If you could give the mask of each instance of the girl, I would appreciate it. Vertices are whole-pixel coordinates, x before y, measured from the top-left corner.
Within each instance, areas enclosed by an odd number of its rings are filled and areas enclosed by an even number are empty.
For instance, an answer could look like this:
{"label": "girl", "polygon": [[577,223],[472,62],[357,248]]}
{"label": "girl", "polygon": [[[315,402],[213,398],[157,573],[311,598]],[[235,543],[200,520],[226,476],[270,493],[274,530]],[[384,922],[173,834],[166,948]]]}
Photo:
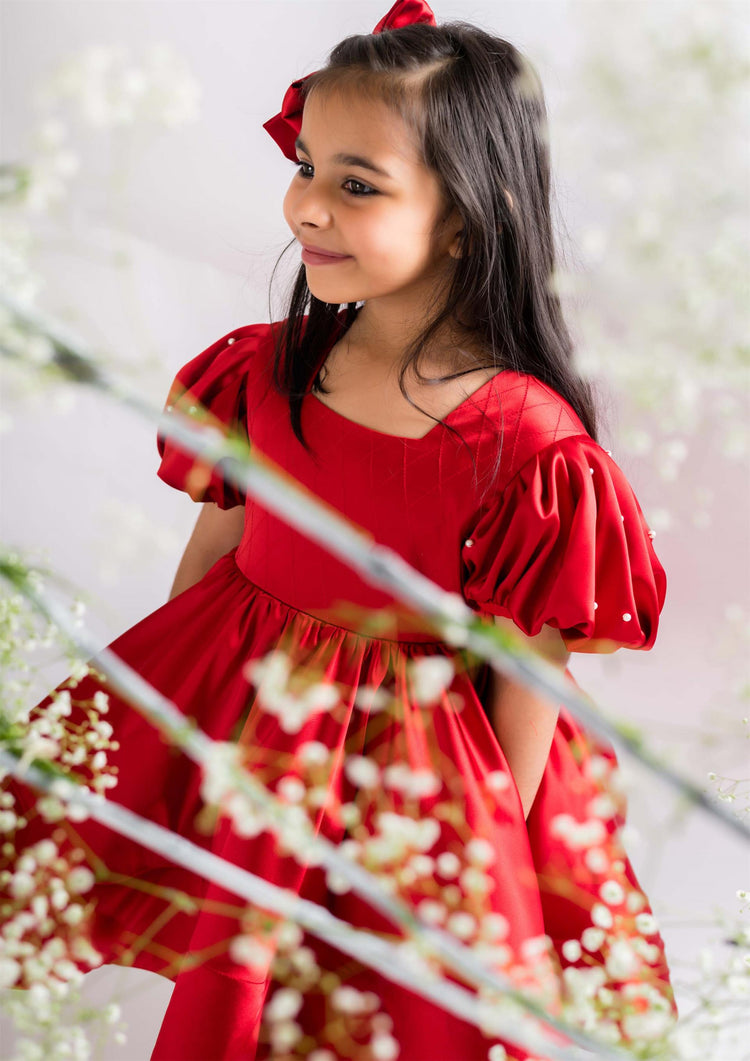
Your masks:
{"label": "girl", "polygon": [[[282,209],[303,258],[284,321],[238,328],[208,347],[177,374],[167,408],[201,406],[226,430],[240,430],[266,456],[440,585],[463,596],[478,613],[518,633],[563,671],[570,652],[652,647],[666,584],[639,504],[619,467],[596,441],[596,415],[589,387],[573,370],[571,343],[550,279],[554,266],[544,102],[536,76],[512,45],[464,23],[436,26],[427,4],[399,1],[371,34],[348,38],[336,47],[324,69],[290,86],[281,112],[265,126],[296,167]],[[643,1012],[670,1012],[671,995],[662,944],[618,836],[622,809],[607,781],[615,762],[567,713],[439,642],[419,617],[160,436],[161,478],[203,504],[168,601],[111,646],[215,739],[239,743],[250,767],[284,799],[303,805],[316,829],[383,876],[424,922],[443,925],[555,1010],[562,985],[607,1032],[637,1038]],[[99,866],[93,941],[107,961],[133,963],[174,978],[175,988],[154,1052],[156,1059],[397,1057],[404,1061],[462,1061],[499,1056],[497,1040],[311,938],[296,938],[239,910],[233,896],[86,822],[79,833]],[[113,797],[229,859],[322,904],[358,927],[393,934],[395,928],[319,869],[297,861],[265,833],[208,816],[194,766],[170,751],[142,717],[110,693],[119,779]],[[275,706],[269,689],[287,657],[294,666],[292,684],[311,671],[335,697],[294,717]],[[424,661],[450,660],[452,676],[426,690]],[[91,674],[76,687],[77,702],[88,703],[103,685]],[[229,945],[241,932],[264,940],[264,947]]]}

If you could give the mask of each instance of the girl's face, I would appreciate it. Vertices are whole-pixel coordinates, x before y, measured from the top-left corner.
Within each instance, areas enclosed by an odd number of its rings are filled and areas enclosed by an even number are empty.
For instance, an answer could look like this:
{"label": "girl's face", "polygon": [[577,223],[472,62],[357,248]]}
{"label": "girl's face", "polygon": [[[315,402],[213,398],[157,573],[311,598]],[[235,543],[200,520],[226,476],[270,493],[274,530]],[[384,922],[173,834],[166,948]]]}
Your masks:
{"label": "girl's face", "polygon": [[[460,218],[456,210],[448,214],[436,175],[420,162],[409,131],[401,118],[382,103],[329,91],[312,93],[305,104],[298,146],[299,168],[284,198],[284,216],[293,234],[302,245],[308,286],[315,297],[327,303],[340,304],[381,299],[393,308],[414,313],[434,294],[434,282],[447,274],[453,262],[451,252],[457,250]],[[443,218],[448,222],[435,232]]]}

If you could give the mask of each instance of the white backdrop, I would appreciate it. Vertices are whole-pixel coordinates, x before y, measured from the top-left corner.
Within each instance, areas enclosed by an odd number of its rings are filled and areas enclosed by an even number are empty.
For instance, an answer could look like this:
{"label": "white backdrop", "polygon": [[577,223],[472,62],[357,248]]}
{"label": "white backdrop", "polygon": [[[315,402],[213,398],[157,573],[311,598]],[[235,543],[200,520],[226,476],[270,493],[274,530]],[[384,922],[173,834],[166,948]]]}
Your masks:
{"label": "white backdrop", "polygon": [[[291,80],[320,66],[332,44],[348,33],[370,31],[389,3],[315,2],[173,2],[5,0],[2,11],[2,161],[25,159],[36,120],[34,90],[57,65],[89,45],[123,45],[138,59],[146,45],[164,41],[182,55],[204,91],[197,122],[176,129],[95,130],[71,119],[70,138],[83,162],[62,207],[38,218],[32,264],[45,281],[37,303],[75,327],[152,401],[162,403],[175,371],[215,339],[239,325],[267,319],[267,285],[273,263],[288,237],[280,202],[293,170],[262,128]],[[134,416],[88,394],[64,390],[62,398],[47,391],[6,403],[2,466],[2,541],[37,551],[89,595],[89,616],[103,644],[164,602],[197,510],[191,501],[158,481],[154,433]],[[571,666],[579,682],[620,714],[652,723],[656,735],[670,722],[697,723],[727,677],[713,634],[723,626],[727,604],[748,605],[748,484],[742,468],[726,463],[716,475],[708,441],[683,472],[685,498],[710,479],[714,492],[714,524],[708,529],[677,521],[654,542],[668,575],[668,596],[656,649],[649,654],[621,652],[609,659],[576,658]],[[734,890],[746,883],[747,858],[729,835],[696,814],[662,832],[675,807],[667,792],[634,769],[631,788],[632,858],[657,911],[670,910],[663,929],[679,981],[679,961],[692,958],[708,930],[678,923],[734,904]],[[447,0],[433,4],[439,21],[458,18],[476,22],[514,41],[536,64],[545,86],[555,156],[556,116],[574,76],[585,2],[507,2]],[[127,1046],[105,1043],[102,1058],[147,1058],[171,987],[151,974],[108,968],[86,978],[90,997],[123,999],[129,1034]],[[576,173],[555,163],[558,196],[573,245],[598,207],[577,194]],[[615,420],[609,444],[633,483],[647,515],[663,487],[650,463],[619,454]],[[658,4],[666,26],[679,16],[679,4]],[[67,673],[54,665],[43,677],[50,687]]]}

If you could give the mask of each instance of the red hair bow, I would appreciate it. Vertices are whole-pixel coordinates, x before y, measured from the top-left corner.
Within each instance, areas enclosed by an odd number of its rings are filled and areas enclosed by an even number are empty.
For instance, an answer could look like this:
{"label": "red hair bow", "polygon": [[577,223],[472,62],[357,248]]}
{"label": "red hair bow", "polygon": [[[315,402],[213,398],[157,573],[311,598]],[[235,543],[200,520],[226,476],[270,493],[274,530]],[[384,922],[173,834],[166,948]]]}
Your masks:
{"label": "red hair bow", "polygon": [[[286,157],[293,161],[297,159],[295,145],[301,126],[304,101],[300,87],[310,74],[292,83],[285,93],[280,112],[262,125],[279,146]],[[372,32],[376,34],[384,31],[418,23],[436,24],[434,15],[428,4],[420,0],[397,0],[386,15],[380,20]]]}

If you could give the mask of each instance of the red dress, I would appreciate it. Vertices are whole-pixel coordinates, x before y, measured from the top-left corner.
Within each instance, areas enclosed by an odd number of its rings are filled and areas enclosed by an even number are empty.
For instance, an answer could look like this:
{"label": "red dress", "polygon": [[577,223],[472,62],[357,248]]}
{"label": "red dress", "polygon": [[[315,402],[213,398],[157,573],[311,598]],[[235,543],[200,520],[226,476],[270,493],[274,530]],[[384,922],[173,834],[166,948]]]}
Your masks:
{"label": "red dress", "polygon": [[[223,508],[245,504],[245,528],[241,544],[215,563],[201,580],[127,631],[110,646],[215,739],[240,742],[252,768],[286,799],[290,777],[328,793],[329,805],[308,811],[318,830],[336,842],[366,837],[384,828],[383,811],[441,822],[435,832],[406,841],[411,869],[390,874],[398,894],[472,943],[494,924],[494,960],[522,983],[545,934],[560,965],[605,965],[609,983],[642,979],[670,998],[667,967],[659,934],[648,934],[640,972],[611,960],[594,932],[580,958],[570,941],[614,914],[614,932],[627,935],[635,916],[649,911],[617,836],[621,810],[603,795],[601,778],[616,760],[562,710],[538,796],[525,823],[519,797],[487,715],[488,670],[464,658],[448,689],[427,705],[416,695],[411,661],[451,653],[387,594],[365,583],[343,563],[160,438],[162,480]],[[448,415],[420,440],[396,437],[356,424],[310,395],[303,402],[302,425],[313,452],[305,451],[290,428],[287,402],[271,385],[272,325],[242,327],[214,343],[179,371],[168,400],[186,406],[200,401],[220,423],[243,429],[260,452],[438,584],[463,596],[480,613],[508,616],[529,636],[546,624],[560,628],[570,650],[607,651],[614,647],[651,648],[665,594],[665,576],[634,493],[614,460],[588,436],[570,405],[536,378],[503,370]],[[267,1005],[281,973],[258,958],[239,965],[226,946],[240,931],[235,897],[212,885],[192,910],[169,905],[166,887],[202,896],[206,885],[169,863],[89,822],[78,827],[87,844],[119,878],[97,884],[94,941],[107,962],[125,961],[172,977],[177,982],[153,1056],[161,1060],[272,1057]],[[110,692],[110,713],[121,748],[113,757],[121,778],[110,796],[260,875],[316,900],[355,925],[393,934],[393,927],[350,892],[334,886],[319,867],[303,866],[279,850],[269,832],[240,836],[224,817],[207,821],[195,766],[170,748],[149,723]],[[485,1058],[495,1039],[306,935],[306,958],[381,1000],[376,1034],[397,1039],[400,1061],[471,1061]],[[244,664],[280,648],[340,690],[339,702],[286,726],[255,694]],[[308,1046],[329,1046],[334,1056],[366,1058],[368,1035],[350,1016],[344,1037],[332,1021],[331,995],[311,988],[294,1020]],[[398,762],[433,780],[420,795],[400,789]],[[374,788],[346,766],[348,756],[367,755],[379,768]],[[101,686],[90,676],[73,693],[78,700],[92,696]],[[360,824],[339,813],[342,804],[357,806]],[[373,691],[388,691],[389,711]],[[479,927],[488,912],[504,915]]]}

